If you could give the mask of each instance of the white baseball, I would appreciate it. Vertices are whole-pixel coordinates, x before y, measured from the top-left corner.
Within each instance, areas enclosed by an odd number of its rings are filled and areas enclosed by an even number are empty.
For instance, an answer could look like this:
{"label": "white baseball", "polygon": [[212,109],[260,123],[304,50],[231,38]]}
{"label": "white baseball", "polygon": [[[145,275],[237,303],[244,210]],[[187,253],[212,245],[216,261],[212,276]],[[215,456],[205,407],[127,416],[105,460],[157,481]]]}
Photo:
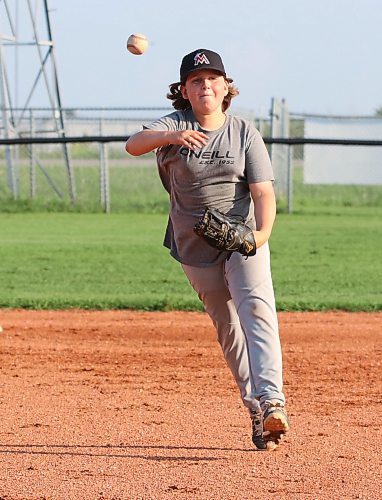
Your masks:
{"label": "white baseball", "polygon": [[148,40],[146,36],[142,34],[134,34],[130,35],[127,41],[127,50],[131,53],[135,55],[141,55],[147,50],[148,44]]}

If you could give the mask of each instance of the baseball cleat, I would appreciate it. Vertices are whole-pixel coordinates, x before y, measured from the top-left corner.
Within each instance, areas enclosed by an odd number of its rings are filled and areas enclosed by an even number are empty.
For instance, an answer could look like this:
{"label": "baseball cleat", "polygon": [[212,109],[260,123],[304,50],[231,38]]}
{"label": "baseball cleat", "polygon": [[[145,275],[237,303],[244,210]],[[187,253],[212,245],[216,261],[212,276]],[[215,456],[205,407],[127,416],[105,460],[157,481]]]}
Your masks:
{"label": "baseball cleat", "polygon": [[263,407],[263,425],[264,433],[267,437],[268,440],[274,437],[278,439],[289,430],[290,426],[288,416],[283,404],[278,402],[266,401]]}
{"label": "baseball cleat", "polygon": [[254,409],[249,411],[250,415],[252,427],[252,441],[255,446],[258,450],[267,450],[267,444],[263,436],[263,420],[262,411],[259,409]]}

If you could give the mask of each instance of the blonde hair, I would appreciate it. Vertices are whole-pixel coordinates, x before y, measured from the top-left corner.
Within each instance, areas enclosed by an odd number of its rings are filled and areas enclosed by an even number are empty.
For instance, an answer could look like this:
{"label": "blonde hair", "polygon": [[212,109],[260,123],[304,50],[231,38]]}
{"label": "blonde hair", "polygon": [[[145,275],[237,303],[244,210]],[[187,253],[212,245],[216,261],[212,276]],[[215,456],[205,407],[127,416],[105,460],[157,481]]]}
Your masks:
{"label": "blonde hair", "polygon": [[[177,82],[169,85],[170,92],[165,96],[172,101],[172,106],[177,110],[182,110],[191,109],[191,105],[190,101],[182,96],[181,90],[182,82]],[[231,103],[232,98],[239,94],[239,90],[233,85],[233,80],[229,78],[225,78],[226,82],[228,85],[228,94],[224,98],[222,105],[222,109],[224,113],[229,107]]]}

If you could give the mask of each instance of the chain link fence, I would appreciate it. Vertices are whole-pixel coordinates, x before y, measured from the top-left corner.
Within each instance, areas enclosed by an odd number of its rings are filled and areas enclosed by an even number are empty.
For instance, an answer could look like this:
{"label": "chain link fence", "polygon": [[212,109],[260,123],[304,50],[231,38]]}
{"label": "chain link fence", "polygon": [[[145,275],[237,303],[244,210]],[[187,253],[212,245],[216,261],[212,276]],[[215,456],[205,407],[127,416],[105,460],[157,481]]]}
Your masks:
{"label": "chain link fence", "polygon": [[[168,205],[167,195],[161,185],[157,174],[154,154],[150,153],[138,158],[125,154],[124,143],[127,137],[158,117],[173,111],[169,108],[70,108],[63,110],[65,122],[65,137],[58,143],[53,143],[57,134],[53,127],[52,110],[44,109],[23,110],[23,117],[8,144],[1,140],[0,157],[0,211],[25,210],[113,211],[166,212]],[[306,124],[309,117],[285,112],[281,122],[276,122],[286,104],[273,101],[269,117],[258,118],[251,113],[235,110],[231,111],[254,122],[263,135],[273,162],[276,178],[275,184],[279,211],[296,212],[328,206],[361,206],[382,204],[382,150],[375,135],[368,145],[359,141],[354,147],[359,149],[366,163],[371,151],[381,159],[374,182],[370,184],[333,184],[307,183],[305,177],[306,169],[305,158],[308,146],[316,150],[316,157],[337,157],[341,161],[337,154],[340,148],[348,148],[350,144],[306,144]]]}

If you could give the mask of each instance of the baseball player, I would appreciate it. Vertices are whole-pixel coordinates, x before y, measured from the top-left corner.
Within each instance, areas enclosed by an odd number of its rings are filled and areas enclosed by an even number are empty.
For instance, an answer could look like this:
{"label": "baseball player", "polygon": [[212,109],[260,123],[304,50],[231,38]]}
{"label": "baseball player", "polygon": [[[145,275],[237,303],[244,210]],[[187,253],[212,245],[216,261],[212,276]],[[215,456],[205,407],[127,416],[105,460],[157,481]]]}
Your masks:
{"label": "baseball player", "polygon": [[[232,99],[239,92],[227,76],[221,57],[216,52],[200,48],[186,55],[181,62],[179,82],[171,84],[167,95],[176,111],[159,119],[129,138],[126,144],[126,152],[139,156],[155,149],[160,178],[170,197],[170,211],[164,243],[174,258],[179,261],[190,283],[197,293],[214,324],[222,351],[239,389],[244,406],[248,409],[252,424],[252,441],[258,450],[273,449],[289,427],[282,381],[282,358],[270,265],[270,255],[268,243],[276,213],[272,166],[262,138],[252,122],[226,113]],[[228,222],[218,223],[210,213],[224,214]],[[236,215],[236,223],[231,225],[228,218]],[[201,230],[201,220],[208,236]],[[219,242],[213,241],[217,234]]]}

